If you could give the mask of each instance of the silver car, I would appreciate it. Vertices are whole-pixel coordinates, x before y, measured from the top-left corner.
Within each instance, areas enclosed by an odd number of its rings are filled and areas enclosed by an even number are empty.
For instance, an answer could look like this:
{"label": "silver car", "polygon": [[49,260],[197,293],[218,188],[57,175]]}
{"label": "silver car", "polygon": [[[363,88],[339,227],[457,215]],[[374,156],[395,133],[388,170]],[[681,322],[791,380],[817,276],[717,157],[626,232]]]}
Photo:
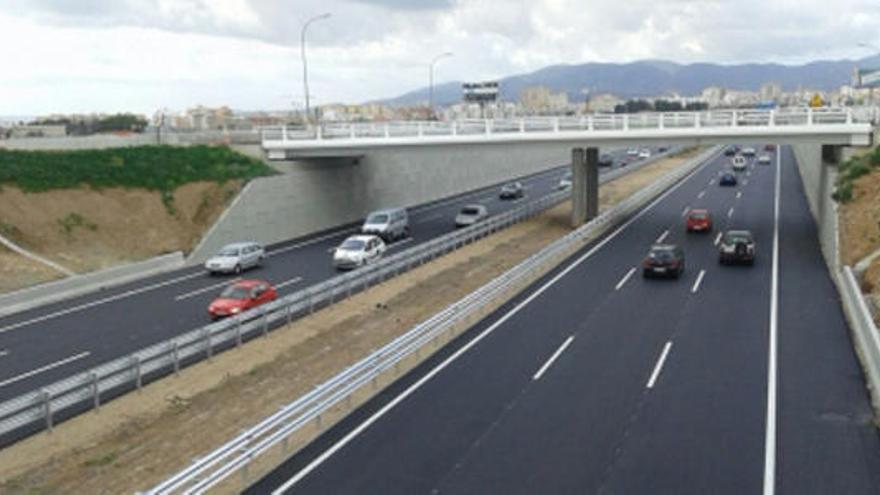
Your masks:
{"label": "silver car", "polygon": [[265,251],[262,245],[255,242],[243,242],[226,245],[214,256],[209,259],[205,262],[205,269],[212,274],[223,273],[240,273],[245,269],[251,268],[260,265],[265,257]]}
{"label": "silver car", "polygon": [[464,227],[472,225],[488,217],[488,210],[486,206],[479,204],[474,204],[470,205],[467,205],[462,208],[455,218],[455,223],[456,227]]}
{"label": "silver car", "polygon": [[366,265],[371,262],[380,258],[384,253],[386,249],[386,245],[379,236],[373,235],[356,235],[348,238],[338,247],[333,252],[333,265],[338,269],[351,269]]}

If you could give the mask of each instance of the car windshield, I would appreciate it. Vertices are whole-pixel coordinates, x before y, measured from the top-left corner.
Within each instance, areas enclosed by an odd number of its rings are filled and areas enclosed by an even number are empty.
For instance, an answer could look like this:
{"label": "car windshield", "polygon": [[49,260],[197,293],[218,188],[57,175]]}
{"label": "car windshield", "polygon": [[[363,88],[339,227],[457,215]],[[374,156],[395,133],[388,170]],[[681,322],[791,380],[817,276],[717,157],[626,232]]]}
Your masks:
{"label": "car windshield", "polygon": [[466,207],[461,210],[461,214],[470,216],[477,215],[479,214],[479,210],[477,208],[471,207]]}
{"label": "car windshield", "polygon": [[728,232],[725,236],[725,244],[734,244],[742,242],[747,243],[752,241],[751,235],[747,233],[743,232]]}
{"label": "car windshield", "polygon": [[345,250],[358,251],[363,249],[365,245],[364,241],[357,239],[349,239],[344,241],[340,247],[340,249]]}
{"label": "car windshield", "polygon": [[649,254],[650,258],[661,261],[668,261],[674,259],[675,255],[674,251],[672,249],[664,248],[658,249],[652,249]]}
{"label": "car windshield", "polygon": [[516,184],[508,184],[504,186],[504,189],[508,189],[513,190],[511,189],[515,189],[519,186]]}
{"label": "car windshield", "polygon": [[708,214],[705,212],[693,212],[689,215],[691,219],[700,220],[704,220],[708,218]]}
{"label": "car windshield", "polygon": [[571,172],[567,172],[562,176],[563,180],[571,180],[572,176],[572,174]]}
{"label": "car windshield", "polygon": [[218,254],[218,256],[227,257],[238,256],[239,254],[239,249],[237,248],[223,248]]}
{"label": "car windshield", "polygon": [[367,223],[377,223],[379,224],[388,222],[389,216],[386,214],[380,214],[378,213],[370,215],[367,219]]}
{"label": "car windshield", "polygon": [[235,285],[233,285],[226,288],[221,294],[221,298],[242,300],[250,297],[250,289]]}

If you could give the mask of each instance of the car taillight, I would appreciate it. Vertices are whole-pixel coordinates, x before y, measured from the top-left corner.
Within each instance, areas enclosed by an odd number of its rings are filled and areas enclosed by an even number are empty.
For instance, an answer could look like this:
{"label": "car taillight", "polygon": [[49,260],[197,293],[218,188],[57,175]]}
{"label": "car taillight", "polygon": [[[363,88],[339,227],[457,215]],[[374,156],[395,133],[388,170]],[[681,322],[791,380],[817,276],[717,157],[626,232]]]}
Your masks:
{"label": "car taillight", "polygon": [[647,259],[644,259],[642,264],[644,268],[645,267],[650,267],[651,265],[651,261],[649,258],[645,258]]}

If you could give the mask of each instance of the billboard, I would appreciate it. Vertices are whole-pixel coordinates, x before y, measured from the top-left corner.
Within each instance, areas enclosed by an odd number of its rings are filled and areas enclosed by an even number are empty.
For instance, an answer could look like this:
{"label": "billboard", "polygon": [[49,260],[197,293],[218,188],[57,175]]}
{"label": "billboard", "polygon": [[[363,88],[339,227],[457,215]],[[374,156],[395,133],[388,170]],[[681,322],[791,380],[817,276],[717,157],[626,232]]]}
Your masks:
{"label": "billboard", "polygon": [[462,88],[463,98],[465,102],[473,102],[480,103],[495,102],[498,96],[499,90],[499,85],[497,81],[491,81],[489,82],[467,83],[462,83]]}
{"label": "billboard", "polygon": [[859,87],[871,87],[869,88],[880,87],[880,68],[859,68],[858,73]]}

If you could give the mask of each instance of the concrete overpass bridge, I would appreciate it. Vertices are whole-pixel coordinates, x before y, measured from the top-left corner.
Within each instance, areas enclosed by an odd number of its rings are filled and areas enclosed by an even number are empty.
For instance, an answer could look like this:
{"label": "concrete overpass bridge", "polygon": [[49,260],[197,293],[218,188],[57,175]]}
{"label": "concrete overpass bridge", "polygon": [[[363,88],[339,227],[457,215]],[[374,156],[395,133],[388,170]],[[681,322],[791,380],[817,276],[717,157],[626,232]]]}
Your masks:
{"label": "concrete overpass bridge", "polygon": [[576,117],[539,117],[450,121],[410,121],[375,123],[325,123],[307,128],[284,127],[264,129],[261,143],[269,160],[302,160],[316,162],[350,160],[356,164],[363,160],[384,161],[405,158],[409,162],[444,154],[453,157],[464,150],[491,150],[512,156],[534,147],[563,147],[572,149],[572,224],[577,227],[598,214],[598,148],[662,143],[692,145],[750,143],[773,143],[793,145],[822,145],[822,162],[834,165],[839,161],[842,147],[870,145],[873,137],[872,122],[875,116],[874,108],[784,108],[778,109],[591,115]]}
{"label": "concrete overpass bridge", "polygon": [[377,123],[325,123],[309,128],[282,127],[264,129],[262,139],[262,145],[269,159],[285,160],[290,159],[361,157],[380,149],[398,147],[423,147],[504,144],[558,144],[584,147],[642,145],[654,143],[717,144],[752,142],[774,142],[782,144],[820,143],[825,145],[862,146],[870,144],[872,109],[853,108],[790,108],[790,109],[591,115],[576,117],[538,117],[427,122],[409,121]]}

